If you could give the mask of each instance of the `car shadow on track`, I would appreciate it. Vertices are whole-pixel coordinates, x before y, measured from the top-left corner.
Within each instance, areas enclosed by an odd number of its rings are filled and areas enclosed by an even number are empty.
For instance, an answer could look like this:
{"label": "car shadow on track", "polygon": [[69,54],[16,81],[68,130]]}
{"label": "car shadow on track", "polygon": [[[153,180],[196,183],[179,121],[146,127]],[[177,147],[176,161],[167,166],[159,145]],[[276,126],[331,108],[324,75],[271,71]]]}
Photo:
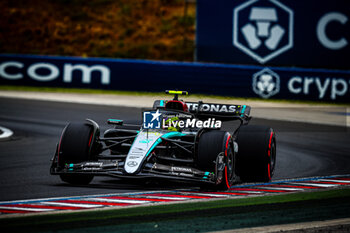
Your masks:
{"label": "car shadow on track", "polygon": [[60,187],[80,187],[98,189],[120,190],[141,191],[164,190],[187,189],[199,189],[199,187],[193,186],[193,184],[180,183],[168,181],[156,180],[136,180],[130,179],[132,180],[114,179],[106,179],[102,180],[98,180],[87,185],[74,185],[66,183],[58,183],[53,186]]}

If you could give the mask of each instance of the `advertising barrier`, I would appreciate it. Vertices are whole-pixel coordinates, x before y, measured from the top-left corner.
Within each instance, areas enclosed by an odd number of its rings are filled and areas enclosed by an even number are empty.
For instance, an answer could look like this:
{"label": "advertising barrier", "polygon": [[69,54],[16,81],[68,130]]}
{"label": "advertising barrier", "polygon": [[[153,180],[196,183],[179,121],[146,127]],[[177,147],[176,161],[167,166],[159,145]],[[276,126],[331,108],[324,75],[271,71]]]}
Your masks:
{"label": "advertising barrier", "polygon": [[181,62],[166,62],[120,59],[85,58],[17,55],[0,55],[0,85],[7,85],[49,87],[82,88],[113,90],[161,92],[167,89],[187,90],[191,93],[195,93],[230,96],[281,99],[329,101],[334,102],[350,102],[350,71],[334,71],[318,69],[285,68],[279,67],[248,66]]}
{"label": "advertising barrier", "polygon": [[218,62],[241,64],[276,66],[292,66],[312,68],[350,69],[350,0],[306,0],[302,1],[290,0],[222,0],[220,1],[197,1],[196,55],[197,61]]}

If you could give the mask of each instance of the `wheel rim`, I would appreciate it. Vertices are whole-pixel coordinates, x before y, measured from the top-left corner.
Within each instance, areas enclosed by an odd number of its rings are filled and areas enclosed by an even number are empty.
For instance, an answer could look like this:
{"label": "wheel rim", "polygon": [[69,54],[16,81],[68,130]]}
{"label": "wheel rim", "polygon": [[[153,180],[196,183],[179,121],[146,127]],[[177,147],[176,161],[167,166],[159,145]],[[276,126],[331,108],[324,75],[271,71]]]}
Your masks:
{"label": "wheel rim", "polygon": [[271,175],[271,177],[274,171],[276,160],[276,150],[275,141],[273,138],[273,141],[271,145],[270,154],[270,159],[271,173],[270,171]]}
{"label": "wheel rim", "polygon": [[227,177],[228,185],[229,187],[232,183],[234,178],[234,172],[233,174],[234,168],[234,157],[231,145],[230,144],[227,150],[228,151],[227,156],[226,166],[227,170]]}

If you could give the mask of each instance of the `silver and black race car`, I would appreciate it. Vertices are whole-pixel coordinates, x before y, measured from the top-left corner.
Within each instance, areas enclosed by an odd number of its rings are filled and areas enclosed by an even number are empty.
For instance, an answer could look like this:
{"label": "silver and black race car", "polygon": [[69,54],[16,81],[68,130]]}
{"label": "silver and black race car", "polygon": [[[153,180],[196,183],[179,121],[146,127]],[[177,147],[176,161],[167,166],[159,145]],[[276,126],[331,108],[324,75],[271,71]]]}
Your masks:
{"label": "silver and black race car", "polygon": [[[269,182],[274,172],[276,157],[276,142],[275,133],[272,128],[266,126],[248,125],[250,118],[250,107],[245,105],[212,104],[200,102],[185,102],[178,99],[178,95],[187,95],[186,91],[166,91],[166,93],[175,95],[172,100],[156,100],[152,109],[142,111],[142,124],[135,129],[135,125],[124,124],[121,119],[109,119],[108,123],[114,126],[100,135],[99,124],[89,119],[81,123],[70,123],[65,127],[59,140],[50,171],[51,175],[59,175],[62,181],[72,184],[87,184],[91,182],[94,176],[111,176],[121,178],[140,178],[149,179],[158,178],[197,183],[203,188],[222,190],[228,189],[236,182]],[[235,121],[239,123],[233,132],[221,131],[222,122]]]}

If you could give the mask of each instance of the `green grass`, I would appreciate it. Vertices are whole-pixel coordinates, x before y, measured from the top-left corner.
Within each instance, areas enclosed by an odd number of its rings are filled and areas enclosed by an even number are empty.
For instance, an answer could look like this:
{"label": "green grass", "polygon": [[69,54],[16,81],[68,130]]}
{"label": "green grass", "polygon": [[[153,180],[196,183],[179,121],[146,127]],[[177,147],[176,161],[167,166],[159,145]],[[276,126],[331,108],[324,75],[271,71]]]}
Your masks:
{"label": "green grass", "polygon": [[[112,90],[90,89],[68,88],[39,87],[23,86],[0,86],[0,90],[9,91],[17,91],[40,92],[65,93],[93,94],[105,94],[120,95],[143,96],[165,96],[165,92],[153,92],[131,91]],[[232,100],[236,102],[239,101],[257,101],[271,103],[278,103],[301,104],[324,105],[343,106],[347,107],[350,105],[340,103],[328,102],[310,101],[294,100],[272,99],[248,98],[229,96],[208,95],[202,94],[191,94],[191,92],[189,96],[204,100],[210,98],[214,98],[220,100]]]}
{"label": "green grass", "polygon": [[[167,222],[171,225],[189,222],[198,223],[198,229],[202,229],[200,223],[213,220],[222,218],[222,216],[241,216],[240,221],[245,224],[255,218],[256,215],[263,216],[280,212],[288,214],[287,219],[290,222],[303,216],[305,220],[313,219],[313,220],[350,216],[348,209],[350,206],[350,189],[345,189],[341,190],[336,190],[316,192],[308,192],[249,198],[231,199],[203,202],[163,205],[106,210],[102,210],[44,215],[28,216],[0,219],[0,224],[3,229],[31,232],[35,232],[53,230],[65,230],[80,229],[100,227],[124,228],[137,222],[142,229],[142,224],[151,225],[158,222],[163,223]],[[261,224],[265,222],[260,218],[256,224]],[[229,227],[239,226],[224,222]],[[303,214],[303,206],[307,212]],[[275,216],[276,222],[280,216]],[[279,214],[282,218],[284,214]],[[170,225],[164,225],[165,228]],[[217,224],[221,224],[219,220]]]}

